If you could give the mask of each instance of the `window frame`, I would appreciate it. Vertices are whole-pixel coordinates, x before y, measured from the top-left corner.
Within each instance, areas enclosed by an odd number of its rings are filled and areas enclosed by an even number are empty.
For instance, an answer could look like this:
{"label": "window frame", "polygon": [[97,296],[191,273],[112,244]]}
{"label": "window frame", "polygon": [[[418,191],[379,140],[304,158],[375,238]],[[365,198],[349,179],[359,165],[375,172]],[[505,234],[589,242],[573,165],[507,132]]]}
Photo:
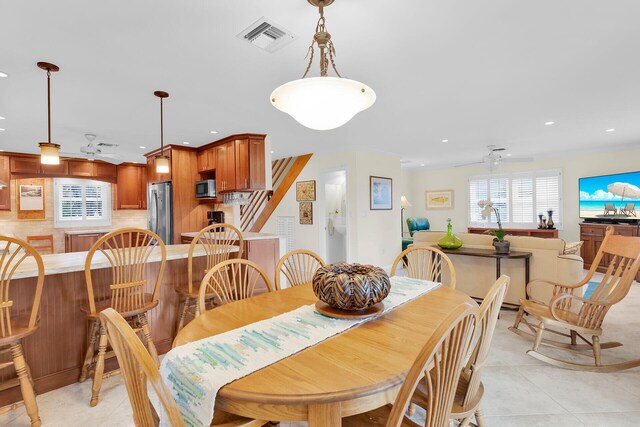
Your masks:
{"label": "window frame", "polygon": [[[471,183],[485,181],[487,198],[491,200],[491,180],[507,180],[507,221],[502,217],[502,227],[508,229],[537,229],[539,220],[538,217],[539,212],[537,207],[540,203],[536,193],[536,178],[558,177],[558,210],[554,209],[553,220],[555,224],[555,228],[559,230],[563,230],[563,216],[564,212],[563,197],[563,173],[562,169],[540,169],[542,170],[521,171],[506,173],[477,175],[469,176],[467,188],[467,199],[469,204],[468,215],[468,226],[480,228],[497,228],[498,226],[494,213],[488,220],[482,220],[474,221],[472,220],[479,209],[476,203],[480,200],[472,201],[472,185],[476,185],[474,188],[482,187],[475,184]],[[513,179],[532,179],[532,210],[534,216],[532,222],[514,222],[514,212]],[[478,194],[482,191],[474,191]]]}
{"label": "window frame", "polygon": [[[95,180],[71,178],[54,178],[53,182],[54,204],[54,228],[78,228],[112,226],[112,190],[111,183]],[[70,220],[61,218],[61,204],[63,200],[61,193],[63,185],[78,185],[82,187],[82,219],[78,219]],[[86,217],[87,207],[87,194],[86,187],[99,185],[102,189],[102,198],[101,196],[103,217],[99,219],[91,219]]]}

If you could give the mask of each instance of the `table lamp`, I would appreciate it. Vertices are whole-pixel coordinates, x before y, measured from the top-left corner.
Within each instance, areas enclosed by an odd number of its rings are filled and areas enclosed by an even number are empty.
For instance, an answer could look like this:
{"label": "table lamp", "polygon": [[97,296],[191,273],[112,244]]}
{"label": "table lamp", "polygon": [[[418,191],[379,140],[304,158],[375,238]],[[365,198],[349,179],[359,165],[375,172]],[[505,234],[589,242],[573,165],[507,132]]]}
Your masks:
{"label": "table lamp", "polygon": [[408,207],[412,207],[411,203],[407,200],[406,196],[402,195],[401,198],[400,205],[401,203],[401,235],[404,235],[404,210]]}

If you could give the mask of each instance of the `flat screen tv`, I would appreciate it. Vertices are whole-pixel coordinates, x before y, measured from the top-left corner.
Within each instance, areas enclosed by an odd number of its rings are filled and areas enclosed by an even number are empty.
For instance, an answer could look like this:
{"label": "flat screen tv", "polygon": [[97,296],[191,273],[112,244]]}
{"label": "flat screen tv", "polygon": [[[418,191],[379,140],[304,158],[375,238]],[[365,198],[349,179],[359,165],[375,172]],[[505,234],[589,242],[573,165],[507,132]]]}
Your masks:
{"label": "flat screen tv", "polygon": [[640,171],[583,178],[579,178],[579,188],[580,200],[579,205],[580,217],[591,222],[630,222],[634,223],[640,221]]}

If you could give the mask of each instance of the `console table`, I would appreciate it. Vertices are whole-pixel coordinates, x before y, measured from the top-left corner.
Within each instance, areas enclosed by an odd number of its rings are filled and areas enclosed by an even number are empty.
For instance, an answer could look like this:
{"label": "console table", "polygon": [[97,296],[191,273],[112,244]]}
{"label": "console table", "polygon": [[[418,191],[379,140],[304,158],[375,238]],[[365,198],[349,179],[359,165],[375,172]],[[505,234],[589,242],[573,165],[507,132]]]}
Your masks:
{"label": "console table", "polygon": [[[507,235],[522,236],[527,236],[545,238],[558,238],[558,229],[504,229]],[[468,233],[475,234],[484,234],[488,230],[496,230],[491,228],[486,228],[468,227]]]}
{"label": "console table", "polygon": [[[512,251],[507,254],[502,254],[496,253],[494,249],[471,248],[462,247],[458,249],[444,249],[440,248],[440,250],[446,254],[488,258],[494,258],[496,261],[496,279],[501,276],[501,259],[523,259],[525,263],[525,286],[530,282],[530,259],[532,256],[532,252],[518,251]],[[525,289],[525,295],[528,300],[528,295]],[[503,304],[506,305],[513,305],[511,304]]]}

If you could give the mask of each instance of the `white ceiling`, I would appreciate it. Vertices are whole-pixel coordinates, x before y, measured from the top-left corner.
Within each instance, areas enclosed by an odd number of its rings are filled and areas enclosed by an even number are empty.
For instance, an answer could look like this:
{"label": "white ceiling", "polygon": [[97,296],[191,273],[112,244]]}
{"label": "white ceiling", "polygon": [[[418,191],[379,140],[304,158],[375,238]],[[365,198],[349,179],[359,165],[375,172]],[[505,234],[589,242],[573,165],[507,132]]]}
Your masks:
{"label": "white ceiling", "polygon": [[[124,160],[143,160],[141,154],[159,145],[159,106],[153,90],[165,90],[171,94],[165,105],[165,142],[189,141],[194,147],[217,139],[208,132],[217,129],[219,137],[243,132],[270,133],[276,157],[313,152],[328,152],[356,148],[377,150],[430,167],[479,160],[489,144],[506,145],[514,156],[538,156],[605,148],[640,146],[640,0],[480,0],[338,0],[326,9],[327,25],[337,49],[337,65],[344,76],[365,82],[377,92],[377,102],[346,125],[333,131],[312,131],[270,106],[269,95],[274,88],[301,75],[306,65],[304,58],[318,14],[305,0],[138,0],[134,1],[0,0],[0,69],[11,76],[0,81],[0,126],[0,149],[35,152],[37,142],[46,140],[46,75],[34,65],[38,61],[51,61],[62,68],[52,80],[53,141],[63,145],[63,151],[76,151],[85,142],[83,133],[95,133],[100,141],[117,143]],[[297,34],[295,41],[273,55],[239,40],[236,35],[263,15]],[[556,125],[543,126],[552,119]]]}

